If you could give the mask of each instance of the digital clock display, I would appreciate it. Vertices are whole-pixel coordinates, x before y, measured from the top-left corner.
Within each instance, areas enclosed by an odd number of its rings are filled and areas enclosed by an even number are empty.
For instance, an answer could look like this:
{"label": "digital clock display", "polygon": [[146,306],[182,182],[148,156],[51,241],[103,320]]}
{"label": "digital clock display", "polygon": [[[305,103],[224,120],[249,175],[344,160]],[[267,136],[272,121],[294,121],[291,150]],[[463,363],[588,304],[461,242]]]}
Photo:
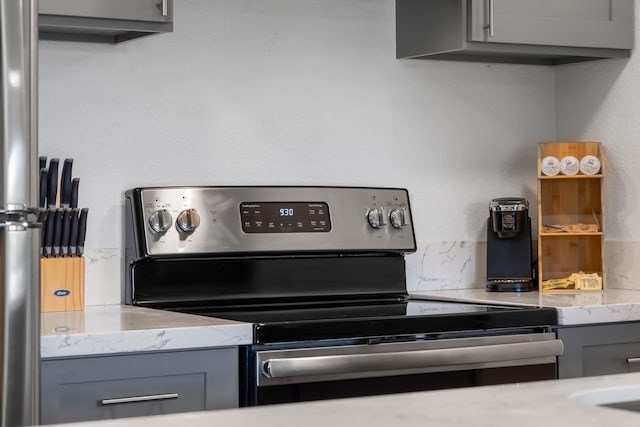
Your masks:
{"label": "digital clock display", "polygon": [[329,232],[331,228],[328,203],[323,202],[242,202],[240,206],[242,229],[245,233],[274,233]]}

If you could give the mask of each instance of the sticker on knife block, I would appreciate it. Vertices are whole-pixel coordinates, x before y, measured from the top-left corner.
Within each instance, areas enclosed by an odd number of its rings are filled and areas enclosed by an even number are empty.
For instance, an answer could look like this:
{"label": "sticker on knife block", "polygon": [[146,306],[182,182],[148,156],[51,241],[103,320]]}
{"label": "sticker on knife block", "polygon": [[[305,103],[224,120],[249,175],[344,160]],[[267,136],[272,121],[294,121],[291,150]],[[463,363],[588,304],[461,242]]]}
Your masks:
{"label": "sticker on knife block", "polygon": [[67,258],[41,258],[41,312],[79,311],[84,309],[84,285],[85,261],[84,257],[71,257]]}

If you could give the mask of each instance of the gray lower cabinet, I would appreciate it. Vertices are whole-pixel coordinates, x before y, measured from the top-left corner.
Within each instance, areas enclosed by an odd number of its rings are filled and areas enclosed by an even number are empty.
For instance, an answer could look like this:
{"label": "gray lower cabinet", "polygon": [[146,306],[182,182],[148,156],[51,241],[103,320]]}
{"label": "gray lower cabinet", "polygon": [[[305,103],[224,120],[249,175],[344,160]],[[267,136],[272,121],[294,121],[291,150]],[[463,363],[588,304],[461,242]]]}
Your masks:
{"label": "gray lower cabinet", "polygon": [[569,378],[635,372],[640,372],[640,322],[632,322],[628,323],[607,324],[558,328],[557,336],[564,342],[564,354],[558,358],[558,378]]}
{"label": "gray lower cabinet", "polygon": [[119,418],[238,407],[239,394],[238,365],[238,349],[234,347],[210,349],[126,354],[104,356],[50,359],[43,360],[41,366],[41,424],[47,424]]}
{"label": "gray lower cabinet", "polygon": [[401,0],[396,0],[396,14],[397,58],[418,58],[474,60],[539,64],[554,64],[612,57],[628,57],[634,43],[634,0]]}

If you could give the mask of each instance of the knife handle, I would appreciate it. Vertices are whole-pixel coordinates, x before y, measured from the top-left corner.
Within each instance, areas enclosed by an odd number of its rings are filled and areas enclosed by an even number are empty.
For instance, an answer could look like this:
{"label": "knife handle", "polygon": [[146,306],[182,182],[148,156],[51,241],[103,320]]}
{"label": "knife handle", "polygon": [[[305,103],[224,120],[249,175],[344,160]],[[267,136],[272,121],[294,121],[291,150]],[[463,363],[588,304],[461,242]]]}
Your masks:
{"label": "knife handle", "polygon": [[45,156],[40,156],[39,159],[39,169],[45,169],[46,167],[47,157]]}
{"label": "knife handle", "polygon": [[48,172],[46,168],[41,168],[39,176],[39,207],[43,209],[46,205],[47,188]]}
{"label": "knife handle", "polygon": [[73,159],[65,159],[62,168],[60,184],[60,195],[61,207],[68,208],[70,204],[71,194],[72,169],[73,165]]}
{"label": "knife handle", "polygon": [[65,257],[68,255],[68,250],[70,238],[71,215],[72,210],[68,208],[64,208],[62,214],[61,237],[60,252],[60,256]]}
{"label": "knife handle", "polygon": [[76,252],[78,256],[82,256],[84,251],[84,246],[86,234],[87,224],[88,208],[82,208],[80,212],[79,219],[79,227],[77,245]]}
{"label": "knife handle", "polygon": [[[43,227],[42,227],[44,231],[45,226],[47,211],[46,209],[40,209],[38,210],[37,221],[38,223],[42,224]],[[44,240],[42,242],[44,245]]]}
{"label": "knife handle", "polygon": [[52,256],[52,251],[53,239],[55,224],[55,209],[50,209],[46,211],[45,223],[44,242],[44,248],[45,256],[48,257]]}
{"label": "knife handle", "polygon": [[79,229],[79,216],[80,210],[76,208],[77,209],[72,209],[71,214],[70,236],[69,239],[69,256],[75,257],[76,255],[77,246]]}
{"label": "knife handle", "polygon": [[72,208],[76,208],[78,207],[79,187],[79,178],[73,178],[71,186],[71,190],[70,207]]}
{"label": "knife handle", "polygon": [[37,222],[41,224],[41,256],[46,258],[46,247],[45,249],[46,241],[46,226],[47,210],[40,208],[38,212]]}
{"label": "knife handle", "polygon": [[48,175],[47,196],[47,206],[50,208],[55,208],[56,204],[58,185],[58,170],[59,158],[51,158],[49,165]]}
{"label": "knife handle", "polygon": [[60,248],[62,233],[62,225],[63,209],[57,208],[55,211],[54,219],[53,242],[53,256],[56,257],[60,256]]}

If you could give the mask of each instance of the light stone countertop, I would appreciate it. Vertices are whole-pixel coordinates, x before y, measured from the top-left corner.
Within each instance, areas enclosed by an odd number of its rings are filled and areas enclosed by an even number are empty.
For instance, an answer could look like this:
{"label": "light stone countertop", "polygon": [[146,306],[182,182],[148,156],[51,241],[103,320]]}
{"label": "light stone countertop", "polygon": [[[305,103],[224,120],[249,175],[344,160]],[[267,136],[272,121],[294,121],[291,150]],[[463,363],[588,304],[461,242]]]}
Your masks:
{"label": "light stone countertop", "polygon": [[559,325],[575,325],[633,321],[640,321],[640,291],[608,289],[603,291],[591,291],[587,292],[554,294],[536,292],[487,292],[483,289],[461,289],[457,290],[442,290],[411,292],[411,298],[418,299],[431,299],[445,301],[468,302],[488,304],[497,304],[552,307],[557,309]]}
{"label": "light stone countertop", "polygon": [[117,353],[229,346],[248,344],[252,342],[253,328],[251,324],[219,319],[125,305],[106,305],[104,306],[87,306],[84,311],[53,312],[41,314],[41,358],[47,358]]}
{"label": "light stone countertop", "polygon": [[125,419],[74,423],[68,427],[120,427],[134,424],[138,427],[229,426],[291,427],[347,427],[356,426],[379,427],[449,426],[462,427],[544,427],[561,426],[600,427],[604,426],[635,427],[640,426],[640,413],[583,404],[569,398],[573,394],[591,390],[622,388],[622,395],[634,394],[640,397],[640,373],[628,374],[481,387],[476,387],[348,399],[341,399],[214,411],[208,411]]}
{"label": "light stone countertop", "polygon": [[[41,317],[41,357],[46,358],[144,351],[169,350],[251,344],[253,331],[252,324],[132,306],[114,305],[87,306],[84,311],[43,313]],[[558,312],[560,325],[574,325],[631,321],[640,321],[640,291],[626,290],[617,290],[564,294],[543,294],[538,292],[516,293],[503,293],[487,292],[483,289],[459,289],[461,290],[424,291],[411,293],[411,298],[480,303],[554,307]]]}

